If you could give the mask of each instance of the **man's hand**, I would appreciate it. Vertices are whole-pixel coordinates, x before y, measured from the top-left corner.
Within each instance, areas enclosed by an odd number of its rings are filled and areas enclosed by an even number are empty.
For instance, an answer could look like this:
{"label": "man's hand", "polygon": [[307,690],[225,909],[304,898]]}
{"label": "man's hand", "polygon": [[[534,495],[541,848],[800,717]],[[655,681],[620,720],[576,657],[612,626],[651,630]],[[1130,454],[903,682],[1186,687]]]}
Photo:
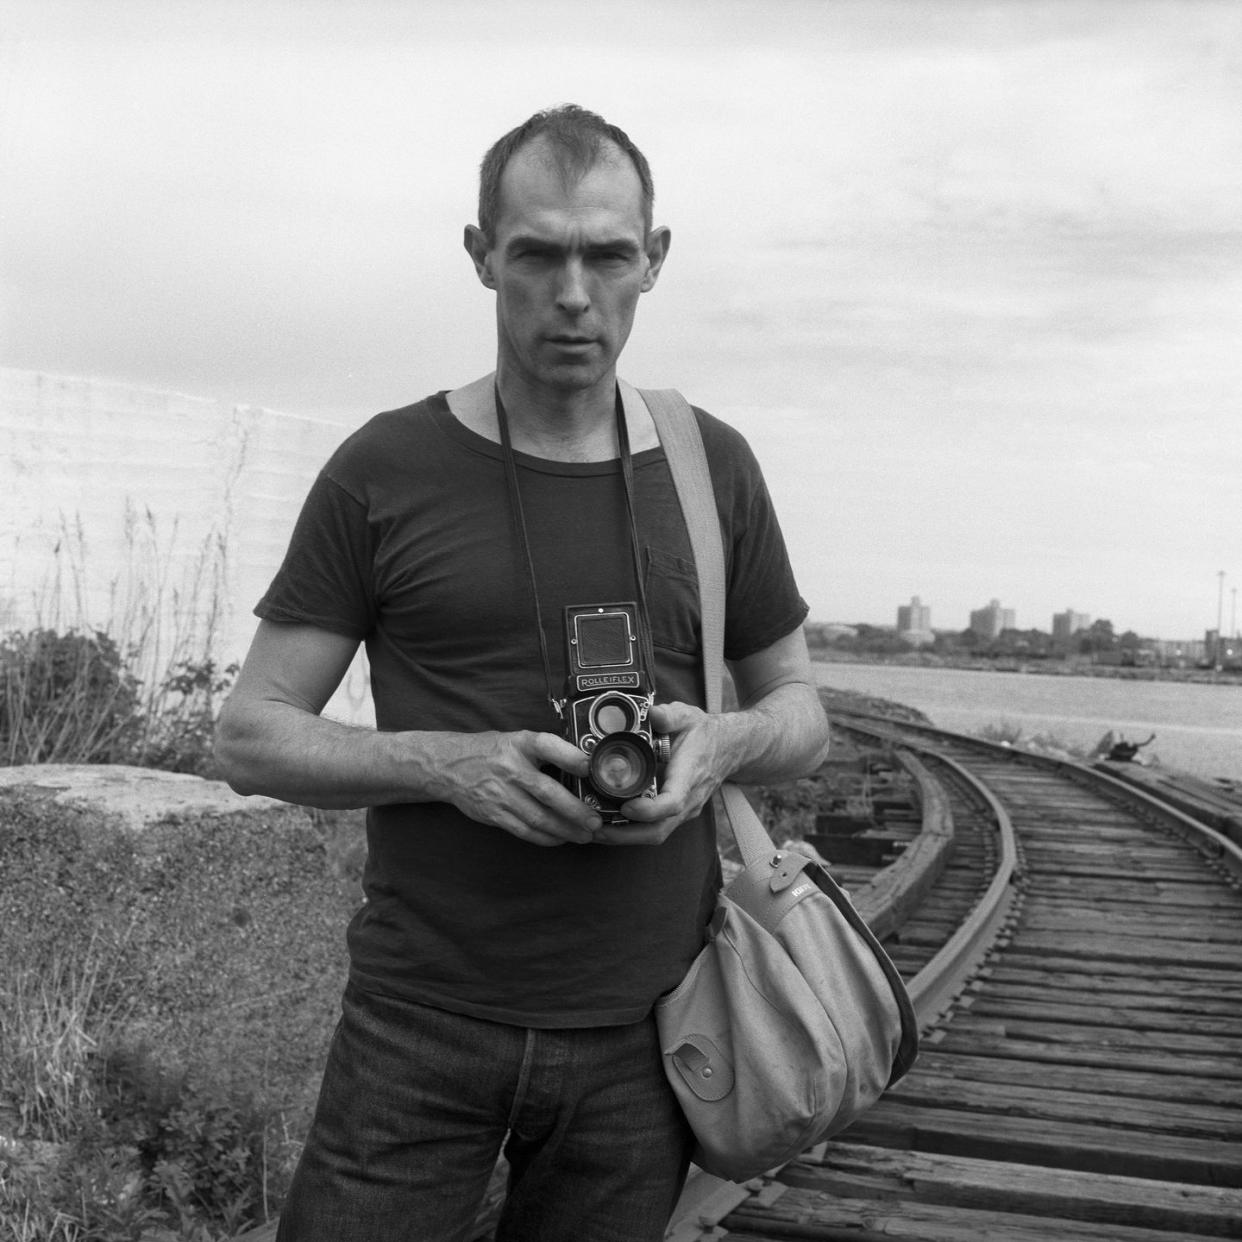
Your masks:
{"label": "man's hand", "polygon": [[698,814],[736,764],[733,721],[727,716],[712,716],[696,707],[677,702],[652,706],[649,719],[653,732],[671,735],[671,755],[656,798],[635,797],[620,808],[630,824],[605,827],[594,835],[596,841],[611,844],[660,844],[682,823]]}
{"label": "man's hand", "polygon": [[680,702],[653,706],[650,718],[653,730],[671,735],[671,757],[656,797],[632,799],[620,808],[631,823],[604,828],[594,839],[609,844],[660,844],[681,824],[699,813],[725,779],[748,783],[790,780],[814,770],[826,757],[829,738],[828,722],[810,678],[804,638],[799,629],[762,651],[732,666],[742,710],[713,715]]}
{"label": "man's hand", "polygon": [[382,731],[349,727],[319,715],[348,666],[358,642],[314,627],[262,621],[235,688],[221,713],[215,754],[227,781],[239,794],[264,794],[308,806],[357,807],[428,801],[450,802],[470,817],[540,846],[592,841],[601,818],[542,768],[549,766],[584,776],[589,759],[576,747],[554,734],[530,731],[467,733],[424,731]]}
{"label": "man's hand", "polygon": [[473,820],[500,828],[527,842],[544,847],[597,840],[603,824],[598,814],[576,797],[554,776],[540,770],[547,764],[579,776],[585,776],[589,760],[582,751],[557,735],[531,731],[449,735],[438,747],[441,752],[433,766],[438,778],[428,792],[437,800],[451,803]]}

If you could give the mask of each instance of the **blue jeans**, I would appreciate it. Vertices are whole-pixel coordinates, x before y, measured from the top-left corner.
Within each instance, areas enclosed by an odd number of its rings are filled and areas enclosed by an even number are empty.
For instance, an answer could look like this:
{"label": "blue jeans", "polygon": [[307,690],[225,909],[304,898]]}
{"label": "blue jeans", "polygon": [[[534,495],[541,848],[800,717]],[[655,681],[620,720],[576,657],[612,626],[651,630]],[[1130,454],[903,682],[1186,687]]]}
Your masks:
{"label": "blue jeans", "polygon": [[331,1046],[315,1118],[280,1221],[278,1242],[459,1242],[469,1234],[502,1145],[510,1167],[508,1194],[496,1234],[499,1242],[659,1242],[678,1197],[689,1163],[691,1136],[665,1077],[653,1018],[631,1026],[564,1030],[528,1029],[489,1022],[370,993],[349,985]]}

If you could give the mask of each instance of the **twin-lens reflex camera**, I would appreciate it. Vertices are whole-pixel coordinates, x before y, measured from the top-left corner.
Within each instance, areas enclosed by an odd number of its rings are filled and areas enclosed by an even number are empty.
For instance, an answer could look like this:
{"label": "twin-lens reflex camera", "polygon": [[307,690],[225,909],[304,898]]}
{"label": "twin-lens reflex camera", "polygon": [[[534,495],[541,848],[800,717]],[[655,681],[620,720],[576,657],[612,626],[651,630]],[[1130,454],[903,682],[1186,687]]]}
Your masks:
{"label": "twin-lens reflex camera", "polygon": [[619,812],[620,805],[638,796],[655,797],[659,777],[671,751],[668,736],[653,733],[648,712],[655,698],[654,670],[645,669],[642,653],[650,650],[649,642],[640,642],[640,613],[634,602],[565,607],[566,669],[566,697],[558,706],[568,739],[590,757],[588,776],[580,778],[566,773],[561,777],[568,788],[599,813],[606,825],[629,822]]}

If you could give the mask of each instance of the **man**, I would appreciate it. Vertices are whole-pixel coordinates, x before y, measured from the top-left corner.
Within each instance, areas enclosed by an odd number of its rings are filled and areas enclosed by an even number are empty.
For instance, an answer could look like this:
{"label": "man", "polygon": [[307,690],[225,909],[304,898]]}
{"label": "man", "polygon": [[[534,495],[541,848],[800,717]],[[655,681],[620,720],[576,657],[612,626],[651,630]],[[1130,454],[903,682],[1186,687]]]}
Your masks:
{"label": "man", "polygon": [[[631,389],[622,398],[615,370],[641,294],[654,287],[669,249],[669,229],[651,226],[651,172],[626,134],[571,105],[538,115],[499,141],[483,162],[478,223],[464,234],[479,280],[497,299],[496,374],[373,420],[338,449],[311,490],[283,566],[257,611],[263,621],[219,726],[217,755],[233,788],[317,806],[368,807],[367,902],[349,926],[351,972],[315,1118],[280,1226],[285,1242],[408,1239],[426,1242],[465,1237],[502,1146],[511,1169],[500,1242],[640,1242],[661,1237],[688,1165],[689,1136],[664,1077],[651,1006],[679,981],[701,946],[720,880],[708,800],[723,779],[788,779],[820,763],[828,741],[800,630],[805,614],[757,463],[738,435],[699,411],[728,557],[726,647],[742,710],[709,717],[703,703],[693,556],[650,414]],[[562,608],[644,596],[655,656],[654,728],[671,736],[671,755],[657,795],[632,798],[611,823],[558,778],[587,774],[587,757],[567,738],[548,698],[564,682]],[[319,716],[361,641],[367,644],[379,730],[350,729]]]}

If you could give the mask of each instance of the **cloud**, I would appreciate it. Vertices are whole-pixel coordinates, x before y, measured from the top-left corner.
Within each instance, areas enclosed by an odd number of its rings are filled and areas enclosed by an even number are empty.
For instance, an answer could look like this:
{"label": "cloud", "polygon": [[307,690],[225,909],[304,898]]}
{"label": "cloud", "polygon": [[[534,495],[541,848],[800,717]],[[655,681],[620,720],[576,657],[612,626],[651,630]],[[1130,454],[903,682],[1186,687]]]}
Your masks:
{"label": "cloud", "polygon": [[[669,267],[642,309],[626,362],[634,379],[682,385],[695,400],[743,422],[772,477],[822,615],[881,618],[916,591],[957,612],[1010,589],[1033,618],[1068,602],[1093,613],[1133,610],[1136,627],[1189,633],[1201,557],[1240,569],[1235,489],[1242,466],[1227,420],[1242,386],[1236,343],[1242,332],[1242,6],[1210,3],[752,3],[635,3],[620,26],[586,3],[131,3],[111,5],[9,4],[0,139],[5,185],[0,323],[7,364],[100,375],[337,418],[344,426],[489,367],[492,311],[458,246],[485,146],[534,108],[573,98],[622,121],[656,167],[657,214],[675,230]],[[1140,574],[1132,548],[1154,558]]]}

